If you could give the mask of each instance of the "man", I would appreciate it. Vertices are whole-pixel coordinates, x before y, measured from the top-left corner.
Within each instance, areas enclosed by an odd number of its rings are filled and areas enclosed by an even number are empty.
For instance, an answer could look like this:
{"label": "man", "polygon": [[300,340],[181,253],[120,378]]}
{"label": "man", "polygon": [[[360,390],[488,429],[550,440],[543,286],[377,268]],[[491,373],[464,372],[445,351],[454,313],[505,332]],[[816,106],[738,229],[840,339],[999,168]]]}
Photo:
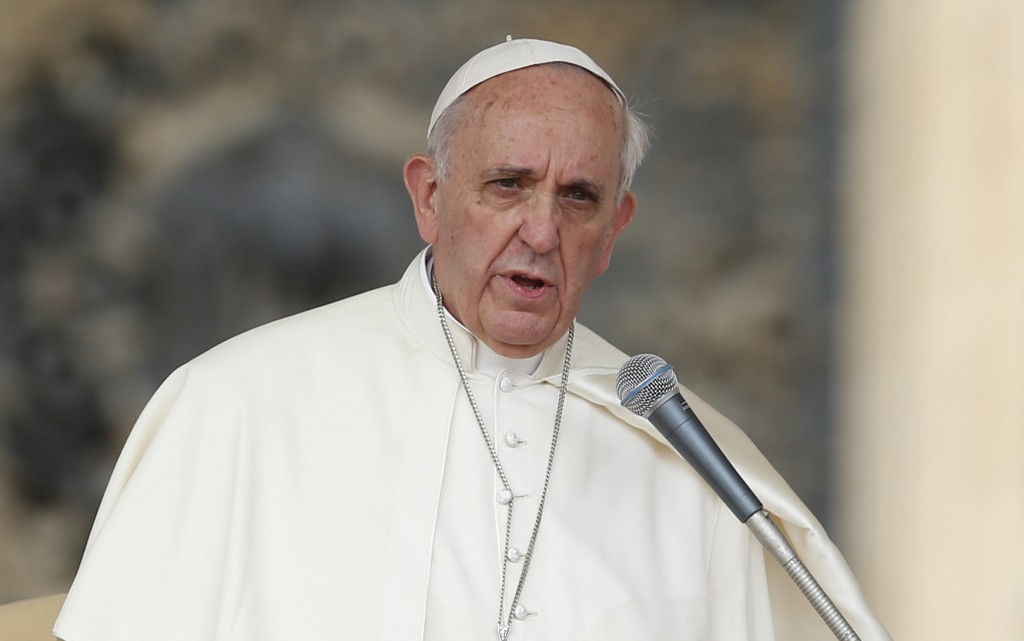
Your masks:
{"label": "man", "polygon": [[[400,283],[250,331],[202,355],[170,376],[141,415],[110,482],[79,573],[54,632],[68,641],[336,638],[340,639],[820,639],[829,632],[765,559],[758,545],[693,471],[616,402],[613,377],[626,356],[573,320],[590,281],[607,269],[615,239],[635,215],[636,199],[627,187],[644,149],[645,133],[609,76],[577,49],[543,41],[511,40],[479,53],[457,72],[439,98],[428,132],[428,154],[412,156],[403,170],[420,234],[430,247],[414,260]],[[806,561],[865,639],[888,638],[863,603],[852,577],[812,516],[738,430],[690,394],[691,403],[807,557]]]}

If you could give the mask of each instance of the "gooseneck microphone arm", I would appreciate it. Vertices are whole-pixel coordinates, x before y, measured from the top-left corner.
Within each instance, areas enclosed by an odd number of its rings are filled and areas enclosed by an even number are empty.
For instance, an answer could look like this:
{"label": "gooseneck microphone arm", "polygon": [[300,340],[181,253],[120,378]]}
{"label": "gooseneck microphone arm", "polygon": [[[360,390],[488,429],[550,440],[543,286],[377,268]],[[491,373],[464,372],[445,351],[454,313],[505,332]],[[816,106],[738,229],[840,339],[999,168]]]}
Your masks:
{"label": "gooseneck microphone arm", "polygon": [[763,509],[752,515],[745,523],[762,545],[784,569],[838,640],[842,641],[859,641],[859,637],[810,572],[799,558],[785,536]]}
{"label": "gooseneck microphone arm", "polygon": [[621,404],[632,412],[649,420],[666,439],[701,476],[737,517],[747,526],[769,554],[782,566],[839,641],[859,641],[859,637],[801,561],[781,530],[773,522],[760,501],[735,469],[679,393],[678,383],[671,366],[658,356],[650,354],[640,354],[629,359],[618,372],[616,387]]}

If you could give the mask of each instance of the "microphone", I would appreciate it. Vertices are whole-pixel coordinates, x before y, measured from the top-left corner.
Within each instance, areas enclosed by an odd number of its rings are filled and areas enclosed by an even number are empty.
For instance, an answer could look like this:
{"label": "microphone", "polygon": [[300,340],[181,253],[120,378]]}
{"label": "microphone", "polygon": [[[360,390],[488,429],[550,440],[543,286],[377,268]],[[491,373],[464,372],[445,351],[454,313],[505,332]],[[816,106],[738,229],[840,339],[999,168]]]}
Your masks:
{"label": "microphone", "polygon": [[640,354],[629,359],[620,369],[616,378],[616,391],[622,406],[634,413],[649,420],[667,440],[715,491],[741,522],[746,523],[751,515],[762,510],[763,505],[726,457],[679,392],[677,379],[671,366],[658,356],[651,354]]}
{"label": "microphone", "polygon": [[763,509],[763,505],[726,457],[681,395],[673,367],[660,357],[652,354],[640,354],[632,357],[620,368],[616,378],[616,393],[623,407],[651,422],[673,447],[704,479],[741,522],[745,523],[761,544],[785,570],[835,636],[840,641],[859,641],[859,637],[801,561],[785,536]]}

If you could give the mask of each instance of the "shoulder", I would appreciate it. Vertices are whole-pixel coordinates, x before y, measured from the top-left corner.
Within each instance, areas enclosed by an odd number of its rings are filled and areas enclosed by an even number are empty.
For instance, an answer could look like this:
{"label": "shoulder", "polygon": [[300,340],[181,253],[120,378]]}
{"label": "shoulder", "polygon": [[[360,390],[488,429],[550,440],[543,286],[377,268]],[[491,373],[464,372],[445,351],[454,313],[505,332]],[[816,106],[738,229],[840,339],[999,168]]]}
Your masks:
{"label": "shoulder", "polygon": [[[391,338],[405,330],[396,317],[389,286],[287,317],[253,329],[225,341],[177,368],[164,380],[139,417],[126,448],[141,456],[154,440],[178,443],[182,451],[187,451],[190,440],[219,443],[219,451],[229,451],[241,434],[268,433],[295,434],[301,425],[317,430],[326,416],[341,416],[345,399],[364,394],[369,385],[366,369],[382,359],[394,364],[387,347],[378,350],[378,346],[402,343]],[[175,449],[163,447],[164,452]]]}
{"label": "shoulder", "polygon": [[607,374],[610,370],[613,376],[628,357],[624,352],[581,323],[576,323],[574,341],[574,352],[573,357],[575,370],[584,370],[591,375]]}
{"label": "shoulder", "polygon": [[279,370],[331,360],[350,358],[352,348],[385,341],[386,337],[403,330],[395,313],[391,292],[395,286],[390,285],[277,320],[247,331],[229,339],[194,358],[186,366],[192,370],[211,370],[244,373],[254,368],[271,368]]}

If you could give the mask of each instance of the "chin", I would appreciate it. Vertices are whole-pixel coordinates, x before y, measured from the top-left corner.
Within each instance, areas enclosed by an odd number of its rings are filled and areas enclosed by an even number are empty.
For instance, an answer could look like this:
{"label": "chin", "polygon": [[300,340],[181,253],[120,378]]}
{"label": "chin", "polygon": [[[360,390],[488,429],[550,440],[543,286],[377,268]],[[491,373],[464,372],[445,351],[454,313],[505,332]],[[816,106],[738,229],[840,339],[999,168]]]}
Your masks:
{"label": "chin", "polygon": [[484,321],[483,328],[487,335],[494,340],[518,350],[524,350],[535,346],[538,352],[557,340],[566,330],[567,326],[559,331],[558,319],[553,319],[533,313],[507,310],[492,317],[490,323]]}
{"label": "chin", "polygon": [[517,351],[529,351],[533,354],[540,352],[558,339],[562,333],[555,334],[549,330],[539,330],[534,332],[509,332],[497,334],[491,334],[491,336],[510,348]]}

